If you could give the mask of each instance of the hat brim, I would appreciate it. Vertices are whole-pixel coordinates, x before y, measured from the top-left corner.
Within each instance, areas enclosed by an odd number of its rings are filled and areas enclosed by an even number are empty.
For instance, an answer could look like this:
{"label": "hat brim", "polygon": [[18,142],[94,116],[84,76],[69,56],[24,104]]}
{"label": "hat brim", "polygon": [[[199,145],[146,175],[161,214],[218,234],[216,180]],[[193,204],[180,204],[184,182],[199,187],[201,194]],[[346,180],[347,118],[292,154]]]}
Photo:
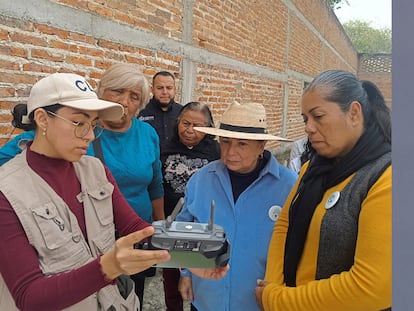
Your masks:
{"label": "hat brim", "polygon": [[224,137],[240,139],[253,140],[268,140],[277,141],[292,142],[292,140],[268,134],[253,133],[239,132],[227,130],[211,127],[194,127],[194,130],[204,133],[217,136]]}
{"label": "hat brim", "polygon": [[112,102],[99,99],[95,99],[91,98],[92,99],[86,99],[71,101],[66,101],[59,104],[64,106],[82,110],[91,111],[98,111],[98,116],[100,119],[107,120],[111,121],[120,119],[124,114],[124,110],[123,106],[117,103]]}

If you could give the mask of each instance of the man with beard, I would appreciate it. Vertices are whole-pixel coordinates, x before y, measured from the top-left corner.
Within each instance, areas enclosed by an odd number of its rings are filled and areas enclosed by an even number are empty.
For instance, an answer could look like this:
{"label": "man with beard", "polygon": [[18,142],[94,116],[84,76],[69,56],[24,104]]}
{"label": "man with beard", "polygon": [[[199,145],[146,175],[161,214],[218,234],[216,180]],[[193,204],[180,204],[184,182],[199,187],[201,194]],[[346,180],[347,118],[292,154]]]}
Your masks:
{"label": "man with beard", "polygon": [[173,127],[181,109],[181,105],[175,102],[174,98],[176,93],[175,78],[172,73],[165,71],[160,71],[155,74],[153,78],[151,91],[152,91],[153,96],[144,109],[139,112],[139,119],[148,123],[155,129],[158,134],[161,146],[171,139],[173,132]]}

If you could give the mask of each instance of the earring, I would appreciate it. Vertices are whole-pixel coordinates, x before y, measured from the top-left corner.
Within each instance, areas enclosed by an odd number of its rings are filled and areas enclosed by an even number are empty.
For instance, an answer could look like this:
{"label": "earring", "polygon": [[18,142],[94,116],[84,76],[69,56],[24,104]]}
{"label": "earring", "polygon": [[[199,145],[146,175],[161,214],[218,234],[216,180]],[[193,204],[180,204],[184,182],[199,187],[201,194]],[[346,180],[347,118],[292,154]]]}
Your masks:
{"label": "earring", "polygon": [[44,136],[46,136],[46,129],[44,127],[42,134]]}

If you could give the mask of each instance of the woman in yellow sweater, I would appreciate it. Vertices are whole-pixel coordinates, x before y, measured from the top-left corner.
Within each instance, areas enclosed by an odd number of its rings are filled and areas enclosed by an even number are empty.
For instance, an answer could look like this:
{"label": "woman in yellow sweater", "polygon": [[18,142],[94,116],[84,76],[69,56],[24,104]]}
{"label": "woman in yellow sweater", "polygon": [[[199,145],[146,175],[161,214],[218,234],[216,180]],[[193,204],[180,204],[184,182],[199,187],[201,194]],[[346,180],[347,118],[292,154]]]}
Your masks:
{"label": "woman in yellow sweater", "polygon": [[275,226],[269,249],[265,280],[259,280],[255,293],[259,306],[265,311],[371,311],[391,309],[391,196],[392,188],[391,165],[391,123],[389,110],[380,91],[372,82],[359,80],[348,71],[332,70],[322,73],[312,81],[305,91],[301,102],[305,128],[313,155],[301,170],[299,179],[289,196]]}

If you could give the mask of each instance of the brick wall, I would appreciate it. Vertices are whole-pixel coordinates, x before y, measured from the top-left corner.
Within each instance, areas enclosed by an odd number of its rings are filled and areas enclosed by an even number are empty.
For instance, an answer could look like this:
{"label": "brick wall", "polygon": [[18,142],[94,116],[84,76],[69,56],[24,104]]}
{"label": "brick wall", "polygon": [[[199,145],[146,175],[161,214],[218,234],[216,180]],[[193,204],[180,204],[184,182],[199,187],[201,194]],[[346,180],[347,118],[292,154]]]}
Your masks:
{"label": "brick wall", "polygon": [[359,57],[358,75],[359,79],[364,80],[369,80],[375,83],[382,92],[388,106],[392,109],[392,59],[390,54],[360,54]]}
{"label": "brick wall", "polygon": [[[208,102],[211,106],[216,124],[227,106],[235,100],[242,103],[254,101],[264,104],[267,111],[271,133],[294,139],[304,136],[303,125],[298,102],[305,82],[309,82],[319,71],[334,68],[346,69],[356,73],[358,68],[358,56],[336,17],[323,0],[308,1],[296,0],[225,0],[99,0],[95,1],[73,0],[0,1],[0,146],[18,132],[12,132],[10,110],[16,103],[25,102],[31,87],[38,79],[53,72],[75,72],[85,76],[95,85],[105,69],[115,62],[128,62],[140,64],[149,81],[157,70],[169,70],[175,74],[179,91],[177,99],[183,103],[193,100]],[[267,146],[273,150],[282,146],[276,142]]]}

